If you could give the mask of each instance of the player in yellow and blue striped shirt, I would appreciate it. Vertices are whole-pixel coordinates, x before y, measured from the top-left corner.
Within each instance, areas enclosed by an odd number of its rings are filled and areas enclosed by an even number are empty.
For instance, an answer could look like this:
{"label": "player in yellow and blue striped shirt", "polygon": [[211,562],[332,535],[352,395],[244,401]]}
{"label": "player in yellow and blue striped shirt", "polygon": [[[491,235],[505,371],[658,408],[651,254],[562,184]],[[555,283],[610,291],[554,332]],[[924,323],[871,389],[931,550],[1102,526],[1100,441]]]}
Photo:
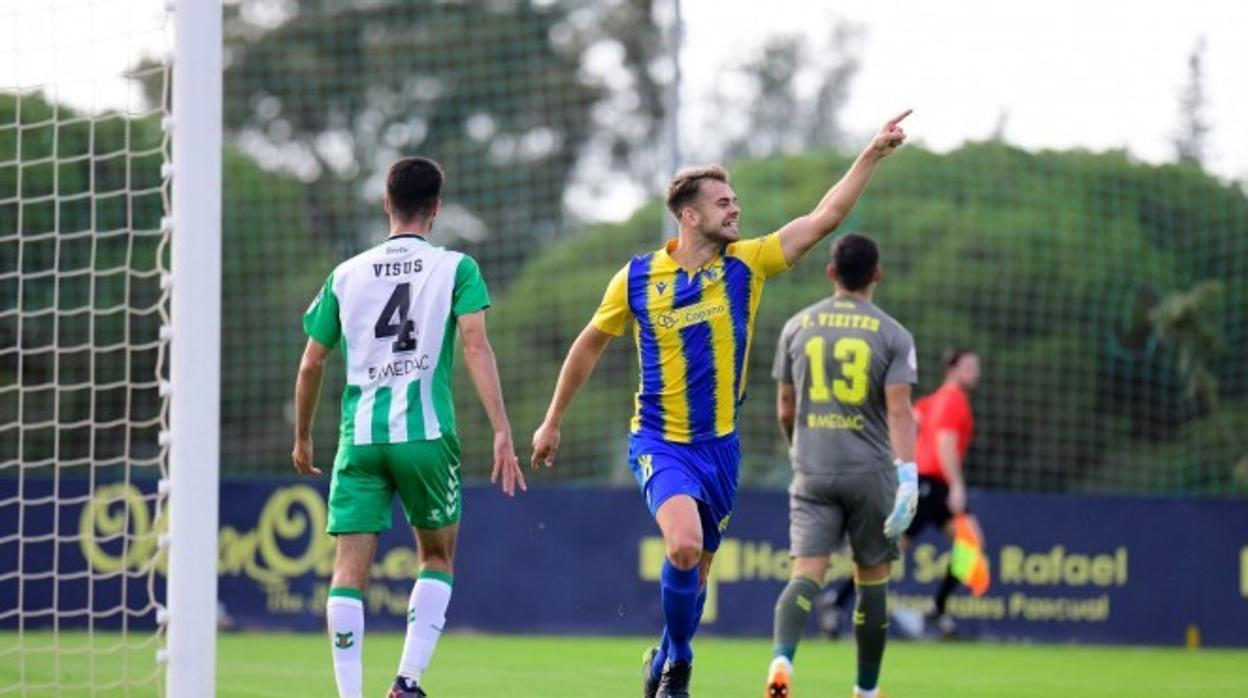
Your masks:
{"label": "player in yellow and blue striped shirt", "polygon": [[643,689],[646,696],[688,697],[693,654],[691,644],[705,600],[705,580],[735,500],[740,454],[736,431],[737,412],[744,395],[747,359],[765,279],[787,270],[840,224],[866,187],[880,160],[899,147],[906,137],[899,124],[909,110],[886,122],[843,177],[824,196],[812,212],[789,222],[773,234],[742,242],[737,224],[742,211],[722,166],[682,169],[668,186],[666,204],[680,224],[679,236],[658,250],[635,257],[614,276],[595,315],[574,343],[563,365],[546,418],[533,436],[533,463],[552,464],[560,440],[560,424],[571,399],[589,377],[608,341],[632,328],[640,366],[640,380],[629,438],[629,464],[664,537],[667,555],[659,578],[665,627],[660,645],[646,652]]}

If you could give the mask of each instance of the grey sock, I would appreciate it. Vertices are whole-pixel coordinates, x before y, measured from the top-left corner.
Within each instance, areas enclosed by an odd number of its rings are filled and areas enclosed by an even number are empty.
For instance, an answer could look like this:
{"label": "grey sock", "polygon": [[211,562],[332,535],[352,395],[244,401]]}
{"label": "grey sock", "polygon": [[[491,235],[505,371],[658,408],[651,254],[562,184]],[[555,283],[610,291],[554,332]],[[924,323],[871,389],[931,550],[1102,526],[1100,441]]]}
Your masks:
{"label": "grey sock", "polygon": [[854,624],[857,647],[858,688],[869,691],[877,687],[886,642],[888,623],[887,610],[887,582],[882,580],[876,583],[859,584],[857,588],[857,601],[854,614]]}
{"label": "grey sock", "polygon": [[821,588],[820,584],[809,578],[800,576],[791,578],[778,599],[775,608],[773,641],[773,656],[784,656],[792,661],[815,599]]}

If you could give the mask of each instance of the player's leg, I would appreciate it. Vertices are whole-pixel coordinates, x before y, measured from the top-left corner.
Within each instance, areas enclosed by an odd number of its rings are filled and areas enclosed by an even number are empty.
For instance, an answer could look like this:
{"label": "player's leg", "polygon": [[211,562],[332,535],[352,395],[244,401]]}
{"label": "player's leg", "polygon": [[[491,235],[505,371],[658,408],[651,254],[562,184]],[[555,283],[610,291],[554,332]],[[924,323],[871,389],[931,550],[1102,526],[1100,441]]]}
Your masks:
{"label": "player's leg", "polygon": [[436,440],[397,444],[388,448],[390,454],[389,467],[418,546],[419,570],[409,598],[407,621],[404,645],[390,696],[396,698],[424,695],[419,683],[431,660],[444,626],[453,588],[454,560],[461,509],[458,442],[449,436]]}
{"label": "player's leg", "polygon": [[661,597],[667,637],[668,661],[672,663],[691,663],[693,656],[691,642],[697,619],[697,606],[700,593],[700,565],[703,547],[703,532],[697,501],[688,494],[673,494],[658,507],[656,518],[665,543],[666,555],[660,575]]}
{"label": "player's leg", "polygon": [[458,523],[436,529],[413,529],[418,542],[420,570],[409,599],[406,633],[395,682],[390,695],[396,698],[405,698],[410,695],[423,695],[419,686],[421,679],[431,660],[444,627],[453,585],[453,560],[457,537]]}
{"label": "player's leg", "polygon": [[[919,508],[923,510],[921,518],[926,525],[930,525],[942,531],[949,540],[953,540],[953,515],[948,506],[948,486],[942,481],[930,478],[927,483],[920,482],[920,495]],[[952,555],[949,555],[949,564],[925,615],[924,622],[929,633],[934,631],[943,637],[952,637],[956,632],[956,626],[952,618],[946,613],[947,601],[959,583],[952,570]],[[916,520],[910,529],[914,530],[920,516],[916,510]]]}
{"label": "player's leg", "polygon": [[387,479],[379,472],[375,447],[341,446],[336,457],[329,495],[327,532],[336,536],[334,568],[326,607],[326,616],[339,698],[361,698],[363,681],[362,650],[365,629],[363,595],[368,586],[369,574],[377,545],[377,534],[390,526],[390,504],[393,493]]}
{"label": "player's leg", "polygon": [[698,502],[698,510],[702,529],[702,547],[699,565],[699,593],[695,610],[695,633],[701,620],[707,596],[707,582],[715,555],[721,544],[735,505],[740,459],[740,447],[736,436],[732,435],[686,451],[686,466],[698,476],[702,494]]}
{"label": "player's leg", "polygon": [[[953,637],[957,632],[956,622],[947,611],[947,601],[960,583],[953,571],[953,556],[951,552],[949,565],[932,601],[932,607],[927,621],[942,636],[948,638]],[[955,538],[953,516],[945,506],[942,511],[947,518],[943,523],[942,530],[951,542]],[[983,540],[982,531],[976,518],[968,510],[966,514],[967,520],[979,539]]]}
{"label": "player's leg", "polygon": [[890,568],[888,563],[871,566],[855,566],[855,582],[857,589],[857,599],[854,612],[854,625],[857,648],[857,675],[854,695],[870,698],[876,695],[887,636],[888,621],[887,600],[887,585]]}
{"label": "player's leg", "polygon": [[[677,636],[669,625],[667,635],[669,660],[657,691],[660,698],[688,696],[692,665],[692,640],[700,623],[707,596],[707,582],[715,554],[721,543],[734,507],[740,460],[739,442],[734,434],[701,444],[670,449],[674,461],[668,471],[672,478],[665,482],[665,473],[659,472],[649,492],[679,491],[690,494],[695,499],[700,543],[692,621],[689,634],[688,661],[678,651]],[[682,527],[690,524],[687,511],[683,504],[680,513]]]}
{"label": "player's leg", "polygon": [[[665,628],[658,645],[648,650],[643,657],[643,698],[654,698],[670,651],[670,636]],[[694,610],[695,619],[691,639],[696,633],[701,621],[707,597],[707,580],[715,553],[703,549],[699,564],[699,590]]]}
{"label": "player's leg", "polygon": [[826,576],[828,565],[828,556],[803,556],[793,558],[790,579],[778,598],[774,608],[773,629],[773,658],[769,667],[767,686],[764,695],[768,698],[785,698],[791,694],[791,686],[794,669],[793,661],[810,612],[821,587],[821,580]]}
{"label": "player's leg", "polygon": [[695,621],[693,632],[695,634],[700,625],[707,597],[707,582],[712,564],[714,559],[715,553],[704,548],[702,552],[699,564],[699,592],[695,606]]}
{"label": "player's leg", "polygon": [[[692,654],[688,644],[695,623],[702,542],[702,531],[698,513],[697,498],[702,496],[701,489],[671,444],[658,439],[635,435],[629,439],[629,463],[649,510],[659,524],[666,547],[665,556],[660,573],[660,594],[665,623],[658,645],[647,650],[643,657],[643,697],[652,698],[656,695],[667,660],[674,658],[673,639],[678,634],[685,638],[682,654]],[[690,594],[693,599],[685,612],[682,598]]]}
{"label": "player's leg", "polygon": [[884,521],[892,507],[897,485],[896,469],[890,466],[877,471],[853,476],[844,493],[847,520],[846,526],[854,556],[854,574],[857,597],[853,618],[857,651],[857,676],[854,690],[857,697],[874,698],[877,694],[888,629],[887,594],[891,563],[898,555],[897,543],[883,534]]}
{"label": "player's leg", "polygon": [[834,639],[840,636],[841,626],[845,612],[854,597],[854,585],[852,572],[837,584],[824,590],[817,599],[818,617],[820,631],[827,637]]}
{"label": "player's leg", "polygon": [[831,497],[829,491],[835,481],[830,478],[813,478],[797,473],[790,491],[790,550],[792,557],[791,577],[775,603],[773,622],[773,658],[769,668],[765,697],[782,697],[790,694],[796,651],[815,600],[819,593],[828,568],[829,556],[842,539],[844,522],[842,509]]}
{"label": "player's leg", "polygon": [[364,631],[363,593],[367,588],[369,572],[377,545],[377,535],[370,532],[337,535],[333,575],[326,605],[327,626],[330,638],[336,684],[340,698],[361,698],[363,688],[362,652]]}

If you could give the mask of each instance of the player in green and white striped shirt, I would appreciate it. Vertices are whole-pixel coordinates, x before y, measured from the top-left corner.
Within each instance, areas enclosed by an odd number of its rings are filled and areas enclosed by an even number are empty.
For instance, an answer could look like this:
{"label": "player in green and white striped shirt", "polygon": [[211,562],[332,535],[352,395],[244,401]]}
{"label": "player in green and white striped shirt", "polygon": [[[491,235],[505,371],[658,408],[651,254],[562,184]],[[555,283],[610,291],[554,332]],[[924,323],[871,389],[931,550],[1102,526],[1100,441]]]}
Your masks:
{"label": "player in green and white striped shirt", "polygon": [[452,586],[452,565],[460,512],[459,448],[451,388],[455,329],[463,338],[465,362],[494,430],[493,478],[509,496],[526,487],[515,454],[493,352],[487,338],[483,311],[489,306],[488,293],[476,262],[470,256],[432,245],[427,238],[441,206],[442,171],[434,161],[418,157],[399,159],[388,172],[384,207],[390,219],[390,235],[385,241],[337,266],[303,317],[308,338],[296,384],[296,425],[292,460],[298,473],[315,476],[311,427],[328,354],[341,345],[346,365],[339,447],[333,467],[327,531],[336,537],[336,553],[327,614],[339,698],[362,698],[363,595],[380,533],[391,526],[391,501],[397,491],[418,543],[421,569],[410,598],[406,642],[390,698],[426,696],[418,684],[441,632]]}

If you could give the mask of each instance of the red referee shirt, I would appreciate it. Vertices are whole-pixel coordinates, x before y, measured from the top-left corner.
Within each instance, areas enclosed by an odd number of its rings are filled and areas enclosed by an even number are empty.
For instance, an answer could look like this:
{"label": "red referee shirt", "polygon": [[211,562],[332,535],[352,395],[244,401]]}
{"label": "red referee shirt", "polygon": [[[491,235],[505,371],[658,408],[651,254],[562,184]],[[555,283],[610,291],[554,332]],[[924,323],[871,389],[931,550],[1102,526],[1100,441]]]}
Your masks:
{"label": "red referee shirt", "polygon": [[916,402],[915,407],[919,420],[916,443],[916,462],[919,475],[935,478],[944,482],[948,482],[939,460],[937,445],[937,432],[945,430],[953,431],[957,436],[957,447],[960,463],[964,461],[973,434],[973,418],[968,397],[963,389],[955,383],[947,382],[934,392]]}

